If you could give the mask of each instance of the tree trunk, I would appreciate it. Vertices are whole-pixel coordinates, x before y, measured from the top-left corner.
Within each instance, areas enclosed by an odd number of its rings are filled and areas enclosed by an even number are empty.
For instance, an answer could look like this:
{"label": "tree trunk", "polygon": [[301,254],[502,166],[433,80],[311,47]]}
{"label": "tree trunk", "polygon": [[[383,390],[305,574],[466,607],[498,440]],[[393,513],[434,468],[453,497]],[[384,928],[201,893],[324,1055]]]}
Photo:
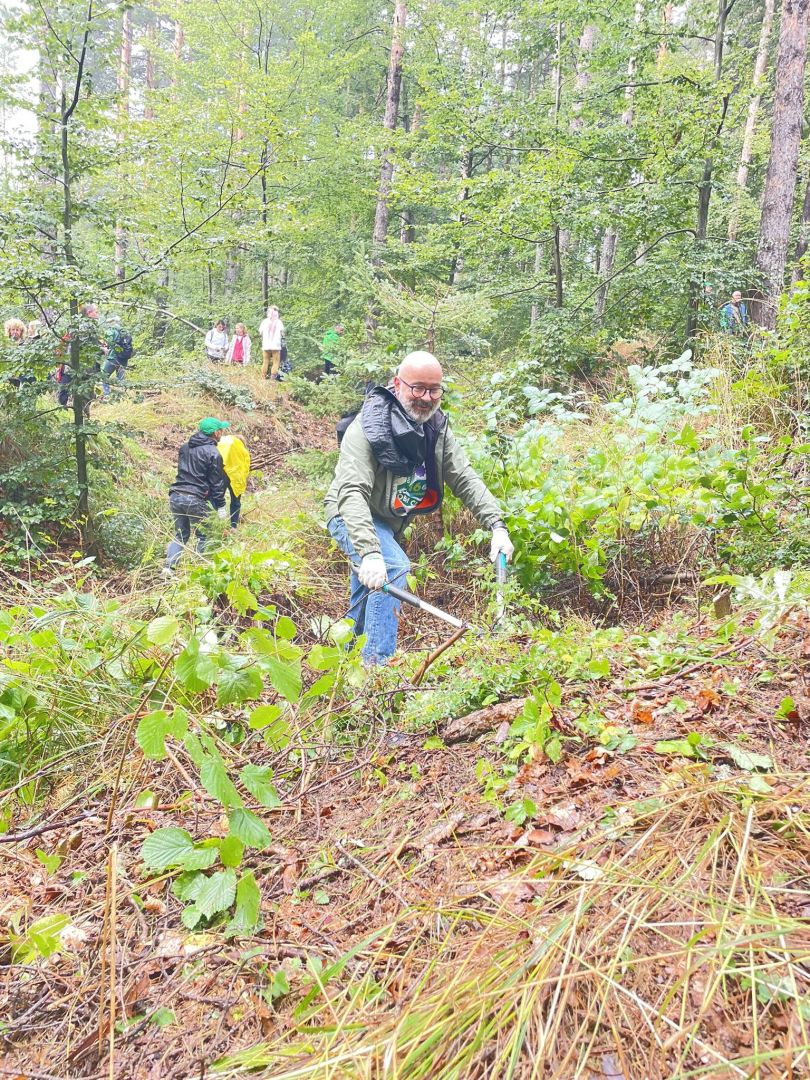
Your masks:
{"label": "tree trunk", "polygon": [[[406,207],[401,213],[400,234],[400,243],[405,244],[413,244],[415,238],[414,215],[412,209]],[[407,105],[403,121],[403,128],[409,136],[414,136],[418,133],[421,121],[421,109],[417,103],[411,118],[407,113]]]}
{"label": "tree trunk", "polygon": [[[392,35],[387,84],[386,105],[383,126],[388,131],[393,132],[397,127],[402,76],[403,40],[407,17],[407,6],[404,0],[395,0]],[[388,198],[393,174],[393,164],[390,148],[386,147],[383,152],[381,161],[373,236],[373,243],[375,250],[374,265],[381,266],[381,257],[380,250],[386,240],[389,218]]]}
{"label": "tree trunk", "polygon": [[668,50],[667,40],[672,19],[672,13],[673,7],[672,0],[667,0],[664,9],[662,19],[662,36],[659,45],[657,55],[657,70],[660,72]]}
{"label": "tree trunk", "polygon": [[156,302],[158,310],[157,316],[155,322],[155,331],[159,344],[163,345],[169,322],[169,318],[165,311],[168,300],[169,278],[169,270],[165,268],[159,271],[157,281]]}
{"label": "tree trunk", "polygon": [[558,20],[556,28],[556,42],[555,59],[553,71],[554,102],[553,109],[553,118],[555,129],[558,125],[561,105],[562,81],[562,66],[561,53],[563,37],[563,23]]}
{"label": "tree trunk", "polygon": [[765,182],[759,241],[755,265],[762,278],[762,291],[753,305],[753,318],[762,327],[771,328],[775,325],[778,303],[783,287],[795,191],[804,99],[804,77],[807,54],[808,20],[810,13],[810,0],[783,0],[771,132],[771,149]]}
{"label": "tree trunk", "polygon": [[178,16],[175,21],[174,32],[174,68],[172,72],[171,84],[172,90],[176,89],[179,75],[179,68],[183,57],[184,41],[184,32],[181,20],[182,6],[183,0],[177,0],[178,12]]}
{"label": "tree trunk", "polygon": [[[126,168],[124,162],[125,153],[126,127],[129,116],[129,95],[132,52],[132,17],[130,9],[125,9],[122,22],[122,31],[119,64],[117,79],[117,88],[119,96],[119,120],[118,139],[119,155],[122,171],[122,179],[126,184]],[[116,291],[119,296],[124,294],[125,288],[127,244],[127,234],[123,221],[119,218],[116,223],[115,232],[114,276],[116,283]],[[124,197],[122,192],[118,198]]]}
{"label": "tree trunk", "polygon": [[[467,183],[472,173],[472,150],[466,150],[462,153],[461,168],[462,187],[459,196],[459,201],[463,204],[469,196],[469,187]],[[458,251],[461,241],[456,241],[455,250],[451,260],[448,282],[451,287],[455,282],[458,266]],[[460,210],[457,220],[460,226],[464,223],[464,213]]]}
{"label": "tree trunk", "polygon": [[573,108],[575,114],[570,123],[571,130],[578,130],[584,128],[584,119],[580,114],[584,106],[584,95],[591,81],[589,66],[589,55],[593,48],[595,37],[595,25],[587,25],[583,30],[579,43],[579,54],[576,67],[576,89],[579,96],[575,102]]}
{"label": "tree trunk", "polygon": [[804,270],[801,260],[806,255],[810,241],[810,180],[806,187],[798,237],[794,257],[794,263],[792,275],[792,281],[793,285],[804,278]]}
{"label": "tree trunk", "polygon": [[[613,271],[618,235],[615,229],[607,228],[602,241],[600,256],[600,262],[601,274],[604,279],[609,279]],[[609,286],[609,281],[605,280],[596,294],[594,309],[597,320],[601,320],[605,309]]]}
{"label": "tree trunk", "polygon": [[[542,249],[539,243],[535,245],[534,266],[534,271],[535,279],[539,275],[542,265],[541,259],[542,255]],[[539,315],[539,305],[536,300],[532,302],[530,318],[530,326],[534,326],[538,319]]]}
{"label": "tree trunk", "polygon": [[[93,544],[93,531],[89,508],[89,487],[85,433],[84,428],[86,399],[82,385],[81,354],[81,345],[75,329],[79,306],[75,293],[70,293],[69,308],[73,331],[70,336],[69,353],[73,391],[72,396],[77,485],[79,493],[77,505],[77,515],[79,528],[85,550]],[[62,223],[63,227],[63,246],[65,261],[68,266],[75,267],[76,263],[72,241],[73,213],[72,188],[72,177],[69,154],[69,124],[81,84],[83,65],[82,59],[77,77],[76,95],[73,105],[68,106],[66,89],[63,83],[60,99],[60,139],[63,197]]]}
{"label": "tree trunk", "polygon": [[[710,143],[710,153],[705,160],[699,189],[696,230],[696,253],[700,253],[707,234],[710,201],[712,188],[713,160],[713,149],[717,134]],[[733,0],[718,0],[718,17],[714,43],[714,82],[719,83],[722,73],[725,25]],[[697,325],[697,317],[700,301],[700,283],[693,279],[689,287],[689,302],[686,327],[686,340],[693,338]]]}
{"label": "tree trunk", "polygon": [[144,115],[146,121],[154,119],[153,93],[157,86],[155,59],[155,52],[157,45],[157,16],[151,15],[147,35],[147,47],[145,53],[145,97],[146,101]]}
{"label": "tree trunk", "polygon": [[746,188],[750,164],[753,156],[753,148],[756,125],[763,84],[767,67],[768,45],[773,23],[775,0],[765,0],[765,5],[752,83],[753,96],[749,106],[744,133],[740,164],[736,176],[737,188],[729,222],[728,239],[733,242],[737,240],[739,225],[739,203],[740,193]]}
{"label": "tree trunk", "polygon": [[555,281],[555,305],[558,309],[563,307],[563,285],[559,226],[555,224],[553,235],[553,265]]}

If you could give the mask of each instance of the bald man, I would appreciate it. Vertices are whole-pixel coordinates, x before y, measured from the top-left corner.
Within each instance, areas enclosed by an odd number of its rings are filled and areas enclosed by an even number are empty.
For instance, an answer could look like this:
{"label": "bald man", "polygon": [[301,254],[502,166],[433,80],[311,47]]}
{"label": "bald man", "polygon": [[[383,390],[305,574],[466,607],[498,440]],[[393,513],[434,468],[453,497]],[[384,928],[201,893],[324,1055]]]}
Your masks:
{"label": "bald man", "polygon": [[411,565],[396,539],[416,516],[440,510],[445,484],[492,534],[490,557],[494,562],[502,552],[510,560],[514,549],[502,519],[501,508],[469,463],[440,408],[443,372],[438,360],[428,352],[413,352],[405,357],[389,387],[376,386],[367,397],[360,412],[345,432],[334,478],[325,499],[328,530],[351,561],[349,618],[353,619],[355,635],[368,635],[362,654],[368,664],[383,664],[395,653],[400,602],[380,590],[386,581],[403,587]]}

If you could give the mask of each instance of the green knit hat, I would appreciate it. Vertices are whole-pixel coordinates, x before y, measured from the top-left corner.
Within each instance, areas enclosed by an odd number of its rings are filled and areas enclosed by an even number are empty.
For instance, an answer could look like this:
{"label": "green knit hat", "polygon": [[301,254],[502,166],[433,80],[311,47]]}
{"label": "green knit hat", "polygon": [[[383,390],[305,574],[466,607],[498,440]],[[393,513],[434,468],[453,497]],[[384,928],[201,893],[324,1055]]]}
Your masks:
{"label": "green knit hat", "polygon": [[218,430],[230,427],[229,421],[222,421],[212,417],[208,417],[200,421],[199,430],[207,435],[211,435]]}

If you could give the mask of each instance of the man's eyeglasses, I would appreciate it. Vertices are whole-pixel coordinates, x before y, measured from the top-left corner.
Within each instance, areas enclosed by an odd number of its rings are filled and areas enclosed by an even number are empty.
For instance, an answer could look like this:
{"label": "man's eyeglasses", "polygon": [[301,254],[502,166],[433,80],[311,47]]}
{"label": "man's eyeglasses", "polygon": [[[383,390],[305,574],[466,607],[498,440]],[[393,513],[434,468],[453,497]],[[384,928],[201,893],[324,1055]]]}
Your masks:
{"label": "man's eyeglasses", "polygon": [[410,384],[400,377],[399,381],[410,389],[414,398],[423,398],[428,395],[431,399],[439,399],[443,395],[444,387],[428,387],[421,384]]}

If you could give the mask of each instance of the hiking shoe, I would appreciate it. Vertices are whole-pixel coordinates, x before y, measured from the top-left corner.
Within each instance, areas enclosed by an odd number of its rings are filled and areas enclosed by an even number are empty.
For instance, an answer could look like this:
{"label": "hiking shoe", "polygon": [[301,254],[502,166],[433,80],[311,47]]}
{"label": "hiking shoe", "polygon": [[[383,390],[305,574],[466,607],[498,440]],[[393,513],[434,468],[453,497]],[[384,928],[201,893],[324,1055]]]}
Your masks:
{"label": "hiking shoe", "polygon": [[160,578],[164,581],[170,581],[174,580],[175,575],[173,570],[168,567],[163,567],[160,572]]}

